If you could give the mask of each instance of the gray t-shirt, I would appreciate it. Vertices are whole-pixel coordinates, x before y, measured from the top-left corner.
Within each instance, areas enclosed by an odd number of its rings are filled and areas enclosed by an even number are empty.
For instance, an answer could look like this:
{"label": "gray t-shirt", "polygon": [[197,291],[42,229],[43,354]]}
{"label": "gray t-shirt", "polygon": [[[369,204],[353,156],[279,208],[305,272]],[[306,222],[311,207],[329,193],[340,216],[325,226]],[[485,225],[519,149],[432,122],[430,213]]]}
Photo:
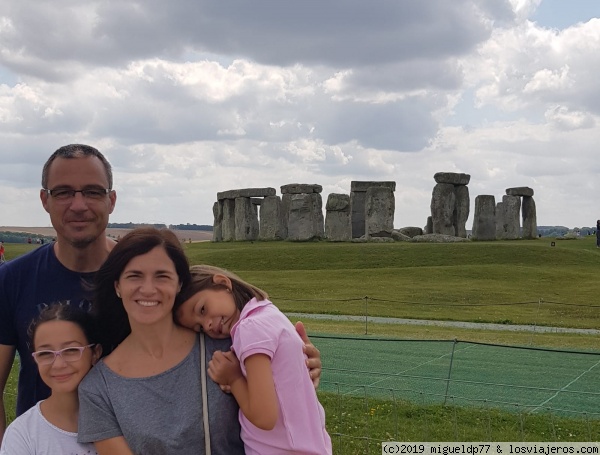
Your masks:
{"label": "gray t-shirt", "polygon": [[[153,455],[205,455],[202,413],[199,343],[197,338],[194,348],[182,362],[161,374],[144,378],[126,378],[115,373],[107,367],[103,361],[97,362],[79,386],[80,409],[78,442],[93,442],[123,435],[134,454]],[[244,448],[240,438],[239,409],[232,395],[224,394],[217,384],[207,378],[209,417],[212,455],[244,455]],[[206,336],[207,363],[215,350],[229,350],[232,340],[214,340]]]}

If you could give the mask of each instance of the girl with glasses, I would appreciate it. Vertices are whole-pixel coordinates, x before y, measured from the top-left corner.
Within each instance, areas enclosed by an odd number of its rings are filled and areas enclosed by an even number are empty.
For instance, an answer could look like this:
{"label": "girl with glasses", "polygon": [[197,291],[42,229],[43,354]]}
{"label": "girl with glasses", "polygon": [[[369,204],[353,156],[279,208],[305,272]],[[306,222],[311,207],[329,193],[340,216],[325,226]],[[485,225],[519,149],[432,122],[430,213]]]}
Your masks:
{"label": "girl with glasses", "polygon": [[90,315],[66,304],[56,303],[41,311],[38,318],[31,323],[28,332],[32,349],[32,356],[38,366],[40,377],[51,388],[51,395],[20,416],[9,425],[3,439],[0,455],[17,454],[28,455],[56,453],[83,454],[97,454],[92,444],[81,444],[77,442],[78,420],[79,411],[78,388],[81,381],[100,357],[101,347],[95,343],[94,320]]}

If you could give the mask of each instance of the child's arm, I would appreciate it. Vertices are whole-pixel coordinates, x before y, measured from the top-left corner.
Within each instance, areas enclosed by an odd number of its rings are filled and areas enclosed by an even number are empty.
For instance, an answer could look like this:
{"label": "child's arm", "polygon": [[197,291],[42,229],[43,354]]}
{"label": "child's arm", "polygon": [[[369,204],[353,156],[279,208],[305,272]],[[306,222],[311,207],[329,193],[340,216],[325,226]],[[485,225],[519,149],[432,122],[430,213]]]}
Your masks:
{"label": "child's arm", "polygon": [[209,364],[208,374],[213,380],[221,385],[229,385],[232,393],[245,417],[254,425],[259,428],[265,430],[273,429],[278,418],[278,402],[274,384],[270,358],[263,354],[256,354],[246,358],[245,363],[247,377],[243,377],[237,358],[233,352],[223,353],[217,350]]}

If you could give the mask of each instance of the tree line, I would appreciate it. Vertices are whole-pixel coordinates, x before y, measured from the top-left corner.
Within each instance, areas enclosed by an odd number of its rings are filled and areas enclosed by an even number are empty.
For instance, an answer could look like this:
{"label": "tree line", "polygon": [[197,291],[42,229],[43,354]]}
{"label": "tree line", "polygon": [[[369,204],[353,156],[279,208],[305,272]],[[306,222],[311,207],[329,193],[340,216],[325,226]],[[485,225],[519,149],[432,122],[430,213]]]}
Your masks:
{"label": "tree line", "polygon": [[151,226],[159,229],[163,228],[167,228],[175,230],[189,230],[210,231],[214,230],[212,225],[201,225],[188,223],[184,224],[172,224],[168,225],[160,223],[134,223],[130,222],[128,223],[108,223],[108,228],[128,229],[132,229],[142,227],[146,227]]}

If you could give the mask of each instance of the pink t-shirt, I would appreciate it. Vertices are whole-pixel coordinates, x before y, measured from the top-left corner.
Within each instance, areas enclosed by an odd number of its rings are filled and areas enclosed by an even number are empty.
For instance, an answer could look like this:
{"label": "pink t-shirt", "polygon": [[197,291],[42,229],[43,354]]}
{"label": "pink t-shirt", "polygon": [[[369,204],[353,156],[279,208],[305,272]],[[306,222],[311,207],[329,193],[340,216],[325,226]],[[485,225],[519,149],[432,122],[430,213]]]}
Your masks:
{"label": "pink t-shirt", "polygon": [[269,431],[262,430],[252,425],[240,410],[241,436],[245,446],[246,455],[305,454],[325,455],[332,454],[331,440],[325,428],[325,412],[317,398],[316,393],[307,371],[302,340],[289,320],[269,300],[259,301],[251,299],[242,310],[239,321],[230,329],[234,350],[241,363],[242,372],[246,377],[245,358],[255,354],[265,354],[270,358],[279,407],[279,416],[274,428]]}

